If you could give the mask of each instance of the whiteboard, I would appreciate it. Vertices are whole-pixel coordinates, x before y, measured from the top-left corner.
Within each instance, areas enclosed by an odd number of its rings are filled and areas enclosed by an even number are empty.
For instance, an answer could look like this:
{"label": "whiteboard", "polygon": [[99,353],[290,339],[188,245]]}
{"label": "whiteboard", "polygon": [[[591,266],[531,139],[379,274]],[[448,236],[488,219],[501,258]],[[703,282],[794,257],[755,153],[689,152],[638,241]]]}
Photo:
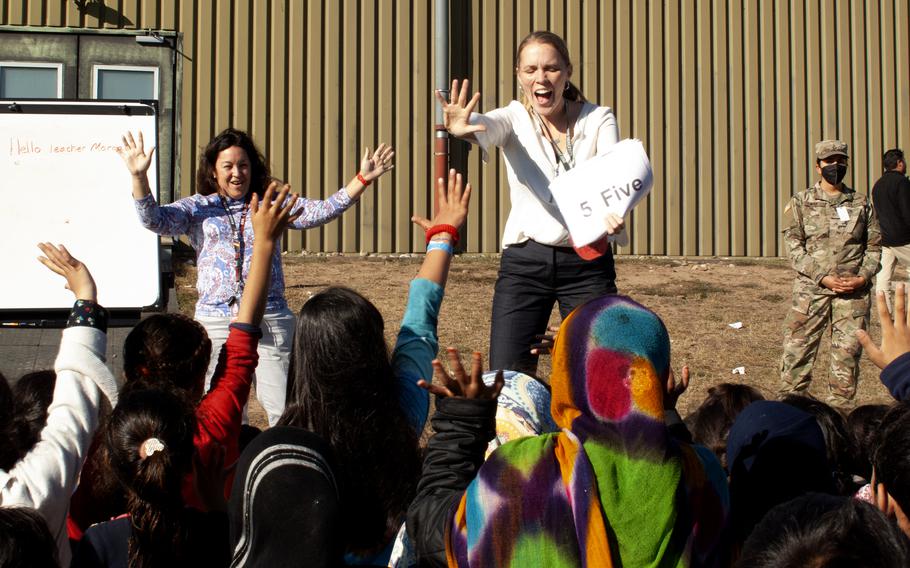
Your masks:
{"label": "whiteboard", "polygon": [[[131,178],[116,150],[125,132],[142,132],[147,149],[157,143],[155,107],[138,103],[30,101],[16,103],[0,100],[0,249],[0,265],[4,270],[0,283],[0,310],[69,309],[73,303],[72,293],[64,288],[65,280],[38,263],[38,242],[62,243],[89,267],[97,285],[99,303],[107,308],[137,309],[160,303],[159,237],[139,224],[131,191]],[[157,152],[149,173],[150,187],[158,199]]]}

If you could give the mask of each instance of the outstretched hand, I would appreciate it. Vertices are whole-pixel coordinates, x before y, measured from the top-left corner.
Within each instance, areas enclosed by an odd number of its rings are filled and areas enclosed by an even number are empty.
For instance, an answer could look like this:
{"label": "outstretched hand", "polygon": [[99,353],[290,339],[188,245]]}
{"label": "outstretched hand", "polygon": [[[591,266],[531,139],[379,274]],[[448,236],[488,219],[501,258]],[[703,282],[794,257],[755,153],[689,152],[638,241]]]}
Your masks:
{"label": "outstretched hand", "polygon": [[138,134],[138,144],[130,131],[122,137],[122,146],[116,150],[118,154],[124,162],[131,175],[135,175],[145,174],[151,165],[153,155],[155,151],[155,147],[151,147],[146,154],[144,147],[144,139],[141,130]]}
{"label": "outstretched hand", "polygon": [[77,300],[88,300],[95,302],[97,298],[96,286],[92,276],[87,267],[80,261],[72,256],[62,244],[56,246],[46,242],[37,244],[44,256],[39,256],[38,260],[51,271],[62,276],[66,279],[65,288],[71,290]]}
{"label": "outstretched hand", "polygon": [[893,321],[887,306],[886,298],[883,291],[877,291],[876,296],[876,301],[882,332],[881,346],[876,346],[867,332],[861,329],[855,332],[858,339],[870,359],[878,368],[882,369],[904,353],[910,352],[910,323],[906,307],[906,285],[902,283],[896,286],[894,305],[894,316]]}
{"label": "outstretched hand", "polygon": [[681,372],[681,379],[679,383],[676,382],[676,378],[674,373],[671,368],[665,385],[664,402],[664,410],[675,410],[679,398],[685,393],[689,386],[690,372],[689,367],[684,365]]}
{"label": "outstretched hand", "polygon": [[[257,194],[252,195],[250,203],[250,212],[254,233],[257,239],[277,240],[288,224],[298,218],[300,214],[291,215],[292,210],[298,199],[298,195],[292,194],[288,197],[291,187],[285,184],[279,188],[279,182],[272,180],[260,201]],[[277,197],[274,195],[277,190]]]}
{"label": "outstretched hand", "polygon": [[438,397],[443,397],[493,400],[497,399],[504,385],[504,375],[502,370],[497,371],[493,386],[487,386],[483,380],[483,360],[481,352],[473,351],[472,356],[471,374],[470,378],[466,373],[460,359],[458,350],[451,347],[446,350],[449,361],[449,365],[453,371],[454,377],[445,371],[440,361],[436,358],[432,363],[437,383],[430,383],[421,379],[417,384]]}
{"label": "outstretched hand", "polygon": [[369,148],[365,148],[360,167],[360,174],[366,181],[370,182],[378,178],[388,171],[394,169],[394,165],[392,161],[394,157],[394,148],[382,142],[377,149],[371,154]]}
{"label": "outstretched hand", "polygon": [[533,355],[545,355],[550,354],[555,341],[555,337],[559,330],[559,325],[547,327],[547,334],[534,335],[537,342],[531,345],[530,353]]}
{"label": "outstretched hand", "polygon": [[486,127],[482,124],[470,125],[470,116],[480,99],[481,94],[477,91],[468,102],[467,96],[470,91],[470,82],[466,78],[462,83],[459,92],[459,81],[453,79],[449,102],[448,102],[439,90],[434,91],[436,97],[442,107],[444,115],[444,127],[453,135],[460,138],[471,136],[476,132],[485,131]]}
{"label": "outstretched hand", "polygon": [[412,221],[423,229],[428,230],[436,225],[444,224],[451,225],[457,228],[463,224],[468,214],[470,196],[472,189],[470,182],[463,189],[463,178],[461,174],[457,174],[455,169],[450,169],[447,182],[440,177],[437,181],[437,192],[438,212],[432,221],[419,216],[412,216]]}

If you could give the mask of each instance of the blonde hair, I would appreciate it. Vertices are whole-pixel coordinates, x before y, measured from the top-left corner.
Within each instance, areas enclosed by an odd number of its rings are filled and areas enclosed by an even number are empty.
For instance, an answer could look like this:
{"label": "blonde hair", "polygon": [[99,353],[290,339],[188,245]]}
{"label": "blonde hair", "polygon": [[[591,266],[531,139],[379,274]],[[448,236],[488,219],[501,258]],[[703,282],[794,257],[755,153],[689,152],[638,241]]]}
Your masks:
{"label": "blonde hair", "polygon": [[[525,47],[533,43],[538,43],[550,45],[556,50],[571,74],[573,67],[565,41],[558,35],[548,31],[539,30],[531,33],[524,37],[518,46],[515,57],[514,66],[517,73],[521,54]],[[585,102],[586,99],[577,86],[569,80],[567,83],[567,88],[563,95],[565,99],[570,101]],[[531,104],[523,90],[524,89],[520,89],[519,100],[526,109],[530,112],[532,109]]]}

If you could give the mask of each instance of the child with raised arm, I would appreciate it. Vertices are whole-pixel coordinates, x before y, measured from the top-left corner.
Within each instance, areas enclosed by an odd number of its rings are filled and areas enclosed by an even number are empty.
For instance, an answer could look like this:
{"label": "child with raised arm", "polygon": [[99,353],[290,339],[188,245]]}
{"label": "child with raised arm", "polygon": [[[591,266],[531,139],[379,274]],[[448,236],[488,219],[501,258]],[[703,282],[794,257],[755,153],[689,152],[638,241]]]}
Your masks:
{"label": "child with raised arm", "polygon": [[[200,324],[178,314],[157,314],[145,319],[132,330],[124,342],[124,374],[131,389],[136,384],[175,389],[195,410],[196,418],[193,442],[202,465],[209,467],[218,459],[232,465],[238,457],[242,412],[248,399],[253,375],[258,361],[257,348],[270,275],[269,264],[272,252],[284,229],[295,218],[291,214],[298,196],[289,196],[286,186],[275,196],[278,183],[272,183],[261,200],[255,195],[251,201],[252,226],[256,236],[247,286],[246,301],[241,305],[236,321],[231,324],[228,338],[222,347],[212,389],[203,397],[205,370],[209,360],[211,344]],[[72,538],[78,540],[89,526],[124,511],[122,496],[114,488],[104,487],[103,474],[96,472],[104,460],[93,456],[85,468],[93,472],[85,478],[73,497],[70,529]],[[193,476],[188,474],[183,481],[183,502],[200,510],[207,510],[208,506],[196,493]],[[225,489],[229,491],[231,478],[225,480]]]}
{"label": "child with raised arm", "polygon": [[[132,177],[132,189],[140,222],[150,230],[161,235],[187,235],[197,255],[197,288],[199,296],[194,317],[206,328],[216,353],[227,337],[229,324],[236,316],[249,279],[250,260],[254,236],[249,221],[249,205],[251,194],[261,195],[272,180],[267,164],[248,133],[229,128],[214,138],[202,152],[196,175],[196,194],[166,205],[159,205],[151,194],[147,176],[155,148],[146,152],[141,134],[135,140],[131,133],[125,136],[120,154]],[[268,416],[269,424],[273,426],[283,412],[290,352],[295,322],[284,295],[284,281],[279,244],[273,253],[271,265],[272,281],[265,309],[263,333],[259,348],[261,362],[256,377],[257,395]],[[365,149],[358,174],[344,187],[325,200],[299,199],[292,213],[298,217],[290,228],[307,229],[327,224],[353,205],[368,185],[392,168],[393,149],[382,143],[373,153]],[[214,357],[208,369],[208,378],[213,375],[216,362]]]}
{"label": "child with raised arm", "polygon": [[116,405],[119,386],[105,364],[107,312],[96,303],[96,287],[91,275],[83,264],[70,256],[65,247],[42,243],[38,245],[44,255],[38,259],[52,271],[66,278],[66,287],[72,291],[76,300],[62,337],[59,352],[54,366],[57,376],[52,403],[48,409],[47,422],[36,445],[8,470],[0,470],[0,507],[20,506],[34,508],[42,515],[57,545],[58,561],[64,566],[68,565],[71,555],[66,528],[66,516],[70,496],[77,483],[86,453],[99,423],[102,408]]}
{"label": "child with raised arm", "polygon": [[420,466],[419,440],[429,409],[429,394],[416,384],[419,378],[429,377],[438,347],[437,321],[453,251],[456,229],[466,219],[472,186],[464,186],[462,176],[451,169],[447,180],[437,179],[438,212],[432,222],[415,216],[412,220],[427,231],[427,254],[409,290],[407,305],[391,358],[385,341],[383,316],[369,300],[349,288],[333,287],[314,295],[300,310],[294,342],[293,361],[288,378],[288,406],[279,424],[303,428],[317,434],[329,444],[339,464],[335,471],[341,497],[346,561],[350,564],[387,565],[391,555],[394,538],[402,526],[406,510],[415,492]]}

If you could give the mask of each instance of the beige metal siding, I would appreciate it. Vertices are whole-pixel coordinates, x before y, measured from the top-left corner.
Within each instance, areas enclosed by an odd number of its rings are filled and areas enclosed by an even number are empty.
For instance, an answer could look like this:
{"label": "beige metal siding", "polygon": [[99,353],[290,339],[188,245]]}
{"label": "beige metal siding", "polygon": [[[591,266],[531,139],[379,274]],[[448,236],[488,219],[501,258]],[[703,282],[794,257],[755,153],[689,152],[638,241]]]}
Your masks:
{"label": "beige metal siding", "polygon": [[[784,254],[780,237],[783,208],[791,195],[814,181],[813,146],[820,138],[841,137],[851,144],[852,160],[847,182],[865,193],[879,175],[882,151],[897,146],[910,151],[910,7],[907,0],[704,0],[452,0],[452,76],[470,76],[487,111],[516,97],[512,55],[519,40],[535,28],[551,29],[565,37],[574,59],[574,79],[589,99],[615,108],[622,136],[641,138],[648,149],[655,168],[655,187],[629,220],[631,245],[619,252],[636,254],[774,256]],[[229,124],[252,132],[277,176],[285,178],[305,196],[317,198],[331,194],[355,173],[364,147],[384,141],[396,146],[396,169],[368,191],[360,203],[338,221],[319,229],[290,233],[285,243],[289,250],[391,252],[421,251],[421,235],[408,221],[412,213],[427,215],[432,206],[433,4],[430,0],[124,0],[87,3],[82,11],[73,0],[0,0],[0,25],[77,29],[164,29],[182,32],[182,101],[179,193],[190,194],[198,149]],[[504,162],[496,153],[483,165],[479,152],[453,141],[453,163],[467,167],[475,192],[466,232],[467,251],[496,252],[510,205]]]}

